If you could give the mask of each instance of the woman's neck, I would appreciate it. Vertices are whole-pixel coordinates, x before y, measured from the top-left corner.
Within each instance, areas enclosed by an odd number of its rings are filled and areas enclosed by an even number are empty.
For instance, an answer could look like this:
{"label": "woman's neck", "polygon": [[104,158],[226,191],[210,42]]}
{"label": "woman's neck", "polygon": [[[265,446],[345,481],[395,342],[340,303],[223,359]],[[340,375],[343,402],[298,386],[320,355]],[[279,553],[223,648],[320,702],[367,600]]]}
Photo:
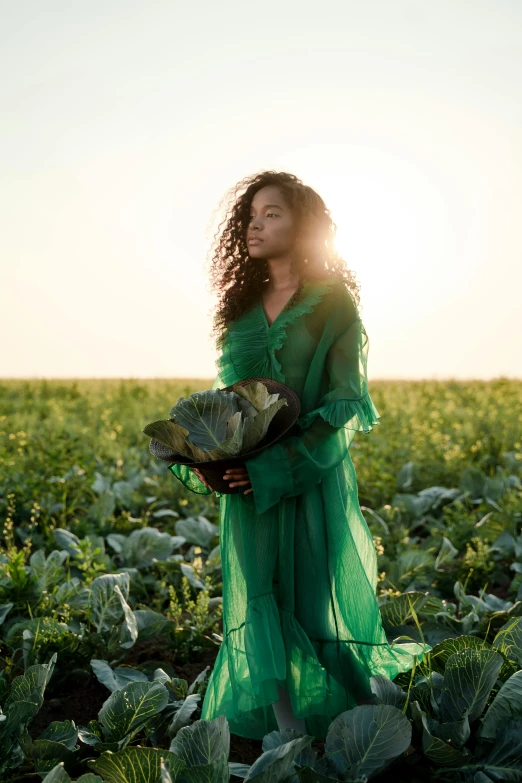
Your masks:
{"label": "woman's neck", "polygon": [[292,268],[292,259],[274,259],[272,260],[268,259],[267,262],[269,278],[268,286],[270,290],[275,292],[288,290],[297,288],[300,282],[300,275]]}

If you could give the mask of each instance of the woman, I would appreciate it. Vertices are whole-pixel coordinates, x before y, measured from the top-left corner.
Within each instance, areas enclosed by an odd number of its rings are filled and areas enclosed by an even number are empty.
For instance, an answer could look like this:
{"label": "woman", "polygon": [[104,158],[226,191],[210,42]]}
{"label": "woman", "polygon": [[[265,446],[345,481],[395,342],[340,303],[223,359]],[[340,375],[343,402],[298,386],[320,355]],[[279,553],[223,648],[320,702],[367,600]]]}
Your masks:
{"label": "woman", "polygon": [[[418,644],[389,646],[384,633],[375,594],[377,575],[375,547],[358,502],[357,483],[349,448],[356,431],[370,432],[380,417],[370,397],[367,382],[368,339],[357,309],[357,284],[332,245],[335,227],[320,195],[291,174],[268,171],[239,183],[212,258],[211,279],[219,297],[215,319],[220,354],[215,389],[249,378],[266,376],[289,385],[300,397],[301,409],[297,434],[286,437],[246,462],[246,469],[227,470],[225,478],[242,492],[220,496],[220,543],[223,573],[223,639],[203,702],[201,718],[209,720],[224,713],[234,734],[256,739],[286,725],[324,740],[329,724],[339,713],[374,699],[368,678],[379,673],[391,677],[412,667],[413,655],[422,652]],[[175,464],[170,468],[193,492],[206,493],[213,491],[200,472]]]}

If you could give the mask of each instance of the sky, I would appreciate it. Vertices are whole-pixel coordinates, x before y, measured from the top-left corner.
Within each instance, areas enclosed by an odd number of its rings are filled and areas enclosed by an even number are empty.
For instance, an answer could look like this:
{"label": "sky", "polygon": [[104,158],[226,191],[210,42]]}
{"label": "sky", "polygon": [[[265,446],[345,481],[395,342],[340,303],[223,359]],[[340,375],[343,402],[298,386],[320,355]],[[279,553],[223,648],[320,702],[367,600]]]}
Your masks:
{"label": "sky", "polygon": [[214,377],[216,353],[211,332],[213,299],[206,271],[222,197],[240,180],[266,169],[291,172],[322,195],[338,228],[337,246],[360,284],[361,316],[369,337],[369,379],[459,379],[522,378],[522,237],[522,2],[513,0],[279,0],[183,3],[171,0],[0,0],[1,121],[0,126],[0,329],[2,337],[0,377],[51,378],[94,377]]}

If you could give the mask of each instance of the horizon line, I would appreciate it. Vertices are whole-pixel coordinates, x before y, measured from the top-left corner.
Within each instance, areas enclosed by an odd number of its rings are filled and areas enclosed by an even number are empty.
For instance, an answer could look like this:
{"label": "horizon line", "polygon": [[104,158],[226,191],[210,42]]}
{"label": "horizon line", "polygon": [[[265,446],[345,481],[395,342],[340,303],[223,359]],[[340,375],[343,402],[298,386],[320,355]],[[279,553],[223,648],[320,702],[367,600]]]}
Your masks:
{"label": "horizon line", "polygon": [[[214,382],[216,376],[172,376],[167,376],[0,376],[0,381],[82,381],[142,381],[164,380],[180,381],[209,381]],[[522,381],[522,376],[508,376],[504,374],[487,378],[468,376],[464,377],[448,376],[440,377],[436,376],[428,377],[381,377],[369,379],[369,383],[405,381],[414,382],[425,382],[429,381],[440,382],[489,382],[502,380],[513,381]]]}

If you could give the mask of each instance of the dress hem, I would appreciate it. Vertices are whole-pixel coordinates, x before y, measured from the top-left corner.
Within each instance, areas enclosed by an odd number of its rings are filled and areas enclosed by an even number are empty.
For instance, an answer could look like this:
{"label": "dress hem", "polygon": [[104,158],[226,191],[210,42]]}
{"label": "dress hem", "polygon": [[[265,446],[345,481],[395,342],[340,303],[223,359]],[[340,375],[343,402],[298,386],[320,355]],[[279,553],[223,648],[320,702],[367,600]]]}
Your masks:
{"label": "dress hem", "polygon": [[[211,720],[222,714],[226,716],[233,734],[261,740],[268,732],[279,729],[272,706],[279,699],[278,684],[287,689],[295,717],[308,722],[307,731],[315,735],[323,733],[336,716],[373,696],[369,678],[376,673],[393,676],[412,667],[412,655],[420,651],[397,645],[394,652],[388,643],[363,643],[352,640],[311,640],[291,610],[279,607],[273,591],[253,597],[247,604],[245,622],[225,633],[209,682],[202,707],[202,719]],[[379,647],[389,647],[387,666],[385,651],[377,653]],[[373,666],[372,656],[378,658]]]}

